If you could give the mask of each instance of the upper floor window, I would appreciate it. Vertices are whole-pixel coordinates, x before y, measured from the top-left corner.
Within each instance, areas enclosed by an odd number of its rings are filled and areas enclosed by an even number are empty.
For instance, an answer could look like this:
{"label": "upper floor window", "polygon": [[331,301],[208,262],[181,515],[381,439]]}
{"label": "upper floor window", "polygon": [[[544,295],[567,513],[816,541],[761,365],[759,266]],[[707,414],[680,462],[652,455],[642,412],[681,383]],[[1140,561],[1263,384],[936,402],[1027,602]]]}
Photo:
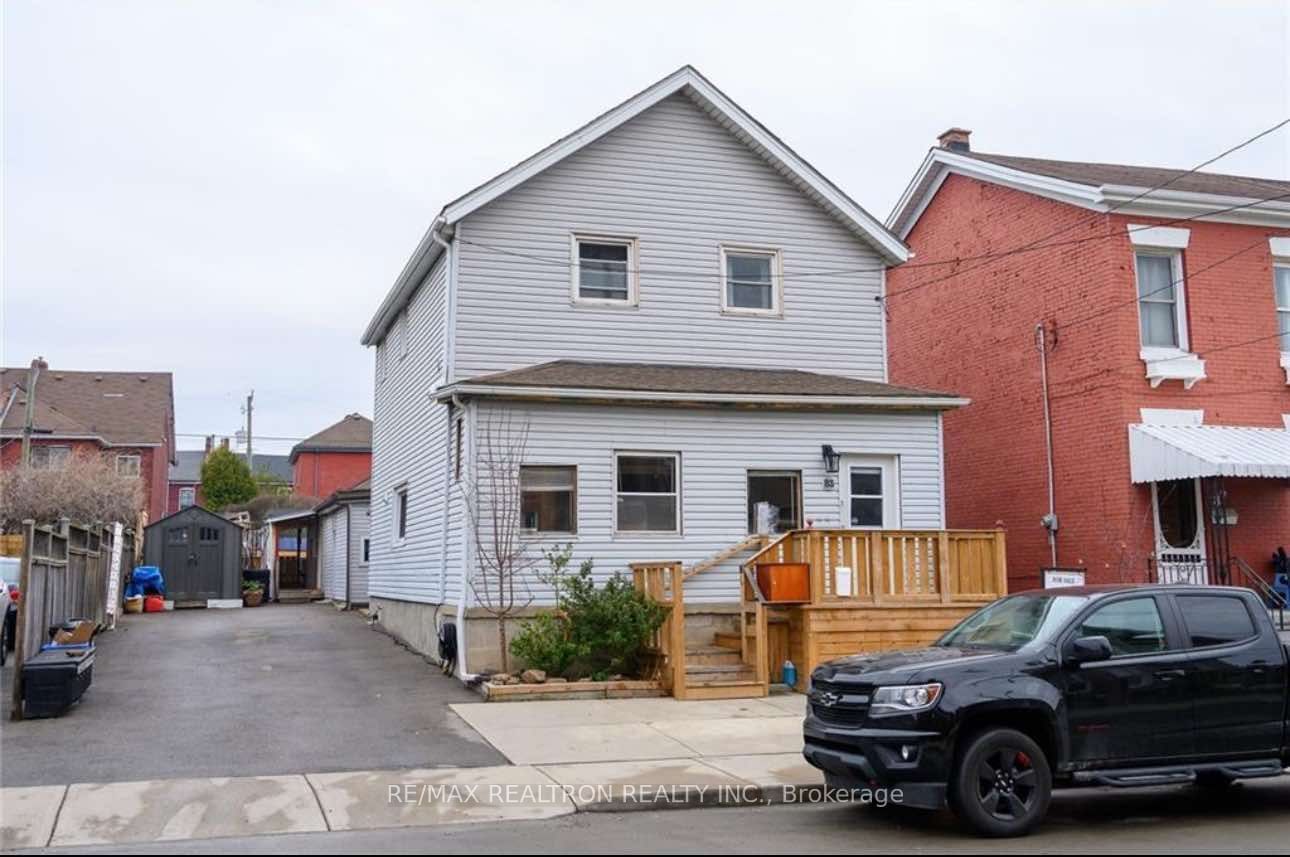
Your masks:
{"label": "upper floor window", "polygon": [[765,315],[779,315],[782,311],[782,276],[780,253],[774,250],[731,247],[722,246],[721,251],[722,293],[722,311],[731,313]]}
{"label": "upper floor window", "polygon": [[635,239],[614,237],[574,235],[572,240],[573,260],[572,296],[575,302],[602,305],[634,306],[638,303],[637,248]]}
{"label": "upper floor window", "polygon": [[1290,262],[1274,265],[1274,283],[1276,303],[1278,330],[1280,334],[1280,350],[1284,353],[1290,353]]}
{"label": "upper floor window", "polygon": [[196,504],[196,489],[193,487],[184,487],[179,490],[178,496],[179,508],[182,509],[190,507]]}
{"label": "upper floor window", "polygon": [[116,456],[116,471],[119,476],[132,477],[139,477],[141,468],[141,456],[138,454],[120,454]]}
{"label": "upper floor window", "polygon": [[39,470],[61,470],[70,457],[72,447],[60,445],[32,445],[30,452],[30,467]]}
{"label": "upper floor window", "polygon": [[1183,351],[1188,350],[1181,253],[1176,251],[1139,251],[1135,255],[1135,262],[1142,348],[1159,348]]}

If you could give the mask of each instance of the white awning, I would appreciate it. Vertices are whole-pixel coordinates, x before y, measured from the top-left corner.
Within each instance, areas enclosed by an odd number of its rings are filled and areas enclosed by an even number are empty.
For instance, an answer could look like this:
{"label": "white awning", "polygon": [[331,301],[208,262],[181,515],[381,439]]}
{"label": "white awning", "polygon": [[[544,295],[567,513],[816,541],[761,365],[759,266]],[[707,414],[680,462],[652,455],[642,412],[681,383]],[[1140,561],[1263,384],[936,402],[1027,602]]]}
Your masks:
{"label": "white awning", "polygon": [[1135,484],[1178,479],[1221,476],[1277,478],[1290,478],[1290,430],[1265,428],[1206,425],[1133,424],[1129,426],[1131,478]]}

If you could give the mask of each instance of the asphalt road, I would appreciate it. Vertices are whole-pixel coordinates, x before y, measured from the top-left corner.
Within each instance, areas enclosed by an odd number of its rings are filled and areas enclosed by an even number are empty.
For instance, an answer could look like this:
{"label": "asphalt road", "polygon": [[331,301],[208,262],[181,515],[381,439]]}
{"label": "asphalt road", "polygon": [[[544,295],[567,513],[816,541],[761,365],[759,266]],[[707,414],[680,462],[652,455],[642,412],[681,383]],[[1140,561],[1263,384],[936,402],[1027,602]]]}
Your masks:
{"label": "asphalt road", "polygon": [[1290,845],[1290,778],[1245,783],[1218,797],[1190,787],[1123,791],[1106,789],[1063,792],[1056,796],[1048,822],[1035,834],[1020,840],[984,840],[965,834],[948,814],[926,815],[909,811],[889,813],[849,806],[829,805],[726,809],[699,809],[617,814],[587,813],[547,821],[471,824],[435,827],[160,843],[111,849],[77,849],[77,853],[207,854],[218,853],[278,854],[381,853],[551,853],[555,854],[654,853],[776,853],[811,854],[904,852],[970,854],[1076,853],[1090,855],[1129,853],[1285,853]]}
{"label": "asphalt road", "polygon": [[191,610],[123,616],[117,630],[100,634],[92,684],[80,703],[61,718],[9,722],[11,662],[3,668],[0,786],[17,786],[190,777],[276,775],[308,772],[506,764],[506,759],[447,707],[452,703],[479,701],[472,692],[368,625],[359,613],[340,613],[327,604],[301,604],[233,610]]}

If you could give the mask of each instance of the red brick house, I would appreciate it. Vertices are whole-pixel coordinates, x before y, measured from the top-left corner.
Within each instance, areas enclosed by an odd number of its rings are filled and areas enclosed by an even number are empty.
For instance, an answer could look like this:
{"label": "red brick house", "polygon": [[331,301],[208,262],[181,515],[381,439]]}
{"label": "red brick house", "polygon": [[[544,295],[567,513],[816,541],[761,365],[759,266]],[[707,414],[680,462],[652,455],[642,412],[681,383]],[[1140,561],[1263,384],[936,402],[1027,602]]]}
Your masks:
{"label": "red brick house", "polygon": [[339,490],[346,489],[370,477],[371,471],[372,421],[362,415],[354,413],[297,444],[291,449],[288,459],[292,467],[294,491],[299,494],[320,498],[326,497]]}
{"label": "red brick house", "polygon": [[971,406],[944,414],[948,527],[1007,527],[1011,587],[1039,585],[1041,567],[1082,567],[1089,583],[1147,579],[1242,582],[1239,560],[1267,575],[1273,550],[1290,544],[1290,182],[1132,166],[1043,160],[972,152],[967,131],[951,128],[931,150],[887,223],[916,253],[912,262],[889,272],[886,298],[892,383],[930,388],[952,388],[973,400]]}
{"label": "red brick house", "polygon": [[[119,473],[137,476],[143,482],[144,496],[141,526],[166,515],[168,468],[175,460],[173,382],[171,373],[71,371],[44,367],[36,381],[31,464],[36,467],[58,467],[69,456],[91,451],[112,457]],[[5,368],[0,371],[0,467],[17,466],[21,457],[21,441],[27,404],[28,368]]]}

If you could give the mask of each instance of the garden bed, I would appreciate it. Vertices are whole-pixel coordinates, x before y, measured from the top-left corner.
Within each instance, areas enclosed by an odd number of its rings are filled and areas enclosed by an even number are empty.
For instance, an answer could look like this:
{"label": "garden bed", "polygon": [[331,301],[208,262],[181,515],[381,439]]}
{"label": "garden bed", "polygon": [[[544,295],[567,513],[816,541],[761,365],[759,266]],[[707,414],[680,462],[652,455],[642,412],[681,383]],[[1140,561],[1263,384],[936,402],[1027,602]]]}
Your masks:
{"label": "garden bed", "polygon": [[477,688],[487,702],[602,699],[620,699],[650,697],[662,697],[667,695],[658,680],[645,680],[619,679],[621,680],[594,681],[590,680],[561,682],[549,680],[543,683],[497,684],[482,681]]}

